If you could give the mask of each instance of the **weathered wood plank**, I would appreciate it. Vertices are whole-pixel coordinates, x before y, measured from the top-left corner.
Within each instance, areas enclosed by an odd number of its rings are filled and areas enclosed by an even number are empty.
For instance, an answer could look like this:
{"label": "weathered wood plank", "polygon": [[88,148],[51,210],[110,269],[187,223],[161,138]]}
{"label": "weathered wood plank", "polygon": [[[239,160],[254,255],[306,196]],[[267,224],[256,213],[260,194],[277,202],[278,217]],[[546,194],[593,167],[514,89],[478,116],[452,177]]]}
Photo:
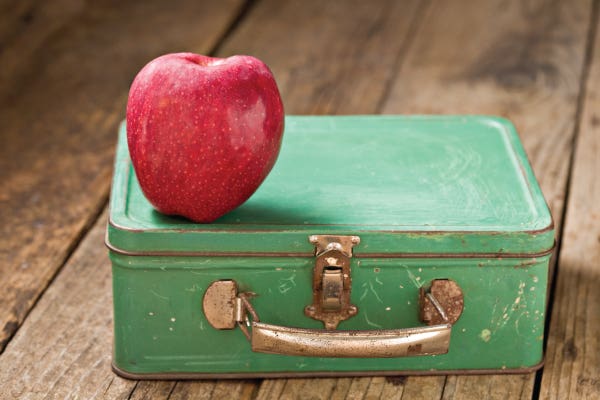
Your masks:
{"label": "weathered wood plank", "polygon": [[600,24],[597,16],[592,60],[586,85],[586,90],[576,147],[561,250],[559,259],[554,306],[550,323],[546,363],[542,375],[540,399],[600,399],[600,342],[597,335],[600,330],[600,231],[600,116]]}
{"label": "weathered wood plank", "polygon": [[387,89],[398,59],[404,48],[406,38],[419,6],[417,1],[400,2],[387,0],[365,2],[357,0],[341,2],[325,2],[316,0],[283,2],[275,0],[261,1],[236,32],[225,43],[220,52],[222,56],[240,53],[253,54],[265,61],[273,71],[282,94],[285,108],[287,114],[321,114],[374,113],[379,102]]}
{"label": "weathered wood plank", "polygon": [[85,0],[54,0],[48,1],[18,0],[2,0],[0,4],[0,66],[0,98],[12,94],[24,78],[33,71],[39,70],[38,62],[34,58],[35,54],[50,36],[65,26],[82,12],[85,7]]}
{"label": "weathered wood plank", "polygon": [[[349,385],[344,384],[340,385],[336,385],[333,393],[332,394],[332,399],[348,399],[350,400],[361,399],[365,397],[370,387],[370,385],[373,380],[377,381],[382,379],[377,377],[373,378],[361,377],[351,378]],[[344,383],[348,383],[345,378],[342,382]],[[316,384],[320,381],[315,381]]]}
{"label": "weathered wood plank", "polygon": [[267,380],[264,380],[260,386],[260,390],[257,395],[256,400],[265,400],[279,398],[285,387],[288,382],[284,379],[271,379]]}
{"label": "weathered wood plank", "polygon": [[112,304],[110,263],[102,243],[107,216],[105,212],[96,225],[29,315],[27,321],[18,332],[0,357],[0,397],[7,398],[100,398],[109,395],[116,397],[127,397],[136,383],[122,379],[111,372],[112,318],[109,312]]}
{"label": "weathered wood plank", "polygon": [[189,382],[178,382],[171,394],[168,400],[201,399],[206,399],[208,398],[216,400],[241,399],[239,400],[251,399],[254,397],[254,393],[258,386],[257,381],[238,380],[240,381],[211,381]]}
{"label": "weathered wood plank", "polygon": [[[397,78],[382,109],[384,113],[494,114],[507,117],[515,123],[556,221],[561,221],[577,108],[577,101],[585,58],[586,40],[592,6],[590,1],[568,2],[537,1],[524,3],[519,1],[457,2],[434,1],[424,16],[411,46],[399,69]],[[447,385],[442,394],[444,399],[481,398],[531,398],[535,373],[522,376],[470,376],[448,377],[447,381],[427,384]],[[424,378],[410,376],[405,383],[420,386]]]}
{"label": "weathered wood plank", "polygon": [[168,399],[176,384],[176,382],[172,381],[140,381],[134,386],[133,390],[129,396],[129,399],[134,400],[141,400],[150,399],[163,400]]}
{"label": "weathered wood plank", "polygon": [[516,399],[527,400],[532,398],[534,380],[530,374],[524,374],[522,375],[502,375],[480,376],[451,376],[447,378],[444,388],[442,399],[474,399],[472,400],[487,399],[501,400],[508,399]]}
{"label": "weathered wood plank", "polygon": [[[442,376],[433,376],[429,377],[419,377],[418,379],[412,378],[406,379],[403,384],[402,399],[406,400],[415,399],[434,399],[441,398],[445,387],[446,377]],[[382,396],[382,400],[386,398]],[[389,377],[387,382],[390,382]]]}
{"label": "weathered wood plank", "polygon": [[310,399],[329,399],[337,383],[337,379],[320,379],[317,385],[315,379],[302,379],[273,379],[265,380],[260,388],[260,390],[257,394],[257,400],[265,400],[277,398],[284,399],[291,399],[303,397]]}
{"label": "weathered wood plank", "polygon": [[34,302],[69,255],[82,232],[95,220],[108,194],[117,123],[123,118],[128,86],[136,72],[150,59],[165,52],[184,49],[202,52],[210,51],[235,17],[240,7],[240,0],[204,3],[182,0],[165,6],[161,1],[133,3],[92,2],[75,20],[48,36],[45,26],[33,25],[19,36],[24,42],[29,37],[45,36],[35,54],[32,69],[13,96],[0,98],[0,122],[3,144],[0,148],[0,238],[0,352],[22,322]]}

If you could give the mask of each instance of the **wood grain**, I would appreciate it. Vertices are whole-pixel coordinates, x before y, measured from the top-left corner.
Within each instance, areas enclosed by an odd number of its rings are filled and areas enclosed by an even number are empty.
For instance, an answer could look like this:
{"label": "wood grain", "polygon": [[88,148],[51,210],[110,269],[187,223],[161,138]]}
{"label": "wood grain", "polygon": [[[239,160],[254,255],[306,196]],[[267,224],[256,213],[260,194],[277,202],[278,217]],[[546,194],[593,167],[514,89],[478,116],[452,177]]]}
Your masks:
{"label": "wood grain", "polygon": [[257,5],[234,33],[225,42],[219,52],[221,56],[242,53],[253,54],[265,61],[273,71],[280,89],[287,114],[341,114],[374,113],[388,86],[399,58],[404,50],[406,40],[418,11],[418,1],[401,2],[386,0],[368,2],[356,0],[342,2],[265,0]]}
{"label": "wood grain", "polygon": [[208,399],[221,400],[233,399],[248,400],[254,398],[254,394],[258,386],[258,382],[250,380],[232,380],[230,381],[211,381],[189,382],[177,382],[177,383],[169,398],[170,400],[199,399]]}
{"label": "wood grain", "polygon": [[112,342],[111,289],[111,271],[107,253],[102,244],[107,214],[103,213],[90,233],[29,315],[27,321],[18,332],[0,357],[0,398],[53,398],[57,399],[80,398],[125,397],[129,395],[136,383],[119,378],[113,374],[110,367]]}
{"label": "wood grain", "polygon": [[69,24],[75,18],[83,12],[86,2],[82,0],[54,0],[46,1],[20,0],[1,0],[0,5],[0,66],[0,97],[9,97],[15,94],[15,91],[25,78],[32,73],[39,70],[35,57],[36,53],[53,34]]}
{"label": "wood grain", "polygon": [[600,399],[600,343],[598,334],[600,330],[600,232],[600,182],[598,178],[600,173],[600,26],[596,25],[592,60],[586,86],[586,94],[581,115],[570,188],[554,300],[554,305],[550,324],[546,363],[542,377],[540,399]]}
{"label": "wood grain", "polygon": [[449,376],[445,383],[442,399],[463,399],[467,400],[471,399],[475,400],[484,399],[502,400],[507,399],[519,399],[524,400],[532,398],[534,381],[532,374],[525,374],[521,375],[502,375],[480,376]]}
{"label": "wood grain", "polygon": [[[38,297],[77,244],[80,236],[95,220],[108,195],[117,124],[123,118],[128,86],[138,70],[153,57],[175,50],[210,52],[239,11],[240,0],[201,3],[183,0],[165,7],[160,1],[129,3],[101,1],[88,5],[75,20],[50,34],[46,26],[33,25],[19,35],[17,42],[26,41],[28,37],[42,38],[31,64],[32,69],[13,95],[0,98],[0,122],[3,144],[0,148],[0,235],[3,239],[0,245],[0,352],[19,326]],[[30,58],[19,53],[12,56]]]}

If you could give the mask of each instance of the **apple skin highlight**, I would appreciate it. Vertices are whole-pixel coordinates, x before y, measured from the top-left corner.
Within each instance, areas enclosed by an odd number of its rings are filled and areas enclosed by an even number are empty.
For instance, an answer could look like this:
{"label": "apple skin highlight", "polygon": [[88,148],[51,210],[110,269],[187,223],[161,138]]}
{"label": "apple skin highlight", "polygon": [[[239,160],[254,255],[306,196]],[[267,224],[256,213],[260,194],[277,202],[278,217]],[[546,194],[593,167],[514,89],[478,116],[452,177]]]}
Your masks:
{"label": "apple skin highlight", "polygon": [[250,56],[237,56],[221,59],[189,53],[175,53],[158,57],[146,65],[138,74],[131,85],[127,106],[127,138],[131,160],[142,191],[150,203],[163,214],[183,216],[200,223],[209,223],[239,206],[255,192],[273,167],[280,149],[284,126],[284,111],[282,101],[272,73],[262,61]]}

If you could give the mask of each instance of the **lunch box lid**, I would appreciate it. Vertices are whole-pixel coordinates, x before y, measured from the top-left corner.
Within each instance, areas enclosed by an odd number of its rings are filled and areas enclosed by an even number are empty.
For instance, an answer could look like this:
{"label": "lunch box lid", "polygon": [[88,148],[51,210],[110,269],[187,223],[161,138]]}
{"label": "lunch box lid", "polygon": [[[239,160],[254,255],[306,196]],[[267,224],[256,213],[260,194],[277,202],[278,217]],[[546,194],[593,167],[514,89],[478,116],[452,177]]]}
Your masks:
{"label": "lunch box lid", "polygon": [[354,235],[360,237],[360,244],[354,247],[354,257],[534,257],[550,253],[554,245],[554,232],[552,218],[513,125],[504,118],[484,116],[415,116],[371,115],[367,116],[288,116],[279,157],[272,171],[252,197],[237,209],[209,224],[198,224],[181,217],[164,215],[154,210],[141,191],[129,158],[125,122],[120,127],[111,197],[106,243],[113,252],[141,256],[313,256],[315,249],[308,239],[310,235]]}

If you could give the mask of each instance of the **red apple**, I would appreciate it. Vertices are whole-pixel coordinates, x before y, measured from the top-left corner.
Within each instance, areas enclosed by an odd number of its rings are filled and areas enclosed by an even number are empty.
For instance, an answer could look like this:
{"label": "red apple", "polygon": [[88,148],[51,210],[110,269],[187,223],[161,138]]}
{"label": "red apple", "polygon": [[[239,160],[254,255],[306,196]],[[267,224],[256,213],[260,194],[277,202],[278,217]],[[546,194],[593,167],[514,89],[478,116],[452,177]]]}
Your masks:
{"label": "red apple", "polygon": [[180,215],[201,223],[211,222],[245,202],[256,190],[273,167],[279,152],[284,124],[284,112],[280,95],[271,71],[262,61],[250,56],[235,56],[223,59],[188,53],[166,54],[148,63],[137,75],[130,89],[127,107],[127,137],[131,160],[142,190],[149,202],[160,212],[171,215]]}

